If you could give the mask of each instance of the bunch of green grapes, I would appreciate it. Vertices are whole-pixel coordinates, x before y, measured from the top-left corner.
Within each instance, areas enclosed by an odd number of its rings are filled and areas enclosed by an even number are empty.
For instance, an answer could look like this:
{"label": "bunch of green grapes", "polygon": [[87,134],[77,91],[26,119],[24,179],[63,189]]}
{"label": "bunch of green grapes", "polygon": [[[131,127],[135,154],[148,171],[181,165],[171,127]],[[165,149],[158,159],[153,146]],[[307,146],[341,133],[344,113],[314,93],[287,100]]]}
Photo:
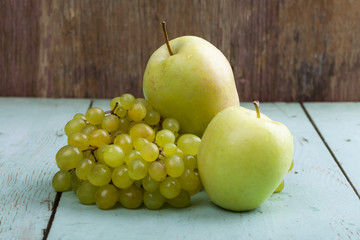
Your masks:
{"label": "bunch of green grapes", "polygon": [[154,110],[147,100],[140,98],[135,99],[131,94],[124,94],[111,100],[109,112],[96,107],[90,108],[85,115],[78,113],[66,125],[64,130],[68,138],[68,144],[60,149],[56,155],[56,162],[60,170],[54,175],[52,183],[54,189],[59,192],[74,190],[81,203],[86,204],[95,204],[102,209],[109,209],[114,207],[118,202],[124,207],[131,209],[139,208],[143,202],[148,209],[160,209],[165,202],[174,207],[185,207],[189,205],[191,196],[200,191],[201,185],[197,170],[197,154],[201,139],[193,134],[179,134],[180,126],[178,120],[171,118],[162,118],[158,112]]}

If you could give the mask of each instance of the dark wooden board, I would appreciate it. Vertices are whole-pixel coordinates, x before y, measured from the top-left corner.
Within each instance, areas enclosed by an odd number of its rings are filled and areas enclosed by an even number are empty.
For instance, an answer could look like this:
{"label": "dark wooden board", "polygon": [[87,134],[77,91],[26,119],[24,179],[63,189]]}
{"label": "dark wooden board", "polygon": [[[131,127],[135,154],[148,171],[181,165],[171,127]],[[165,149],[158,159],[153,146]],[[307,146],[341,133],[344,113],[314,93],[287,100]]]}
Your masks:
{"label": "dark wooden board", "polygon": [[151,53],[164,43],[160,22],[166,19],[170,39],[184,35],[195,35],[205,38],[221,50],[229,60],[233,68],[241,101],[251,101],[255,99],[262,101],[360,101],[360,28],[358,24],[360,20],[360,2],[351,0],[338,1],[330,0],[309,1],[305,0],[281,0],[267,1],[263,0],[227,1],[215,0],[152,1],[138,0],[131,1],[99,0],[61,0],[48,1],[44,0],[14,1],[0,0],[0,96],[71,97],[111,98],[125,92],[130,92],[138,96],[142,96],[142,76]]}

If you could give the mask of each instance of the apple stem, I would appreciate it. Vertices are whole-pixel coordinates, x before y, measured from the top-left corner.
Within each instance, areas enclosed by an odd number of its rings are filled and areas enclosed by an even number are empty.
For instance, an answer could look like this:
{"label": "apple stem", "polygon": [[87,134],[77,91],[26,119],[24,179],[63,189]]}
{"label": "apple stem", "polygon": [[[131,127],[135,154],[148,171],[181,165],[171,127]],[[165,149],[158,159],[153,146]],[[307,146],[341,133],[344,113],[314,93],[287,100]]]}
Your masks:
{"label": "apple stem", "polygon": [[174,55],[173,54],[172,50],[171,50],[168,37],[166,29],[166,22],[164,21],[162,21],[162,25],[165,39],[166,43],[170,56]]}
{"label": "apple stem", "polygon": [[261,119],[260,118],[260,110],[259,101],[253,101],[253,103],[255,107],[257,115],[257,118]]}

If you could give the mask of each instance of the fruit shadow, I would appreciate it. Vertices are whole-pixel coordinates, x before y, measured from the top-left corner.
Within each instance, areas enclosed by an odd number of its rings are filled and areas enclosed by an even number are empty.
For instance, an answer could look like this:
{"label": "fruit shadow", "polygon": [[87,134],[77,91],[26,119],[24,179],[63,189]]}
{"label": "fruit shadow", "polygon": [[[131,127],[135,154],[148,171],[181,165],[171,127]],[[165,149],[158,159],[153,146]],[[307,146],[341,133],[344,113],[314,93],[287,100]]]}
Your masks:
{"label": "fruit shadow", "polygon": [[[147,209],[143,204],[137,209],[129,209],[125,208],[118,202],[112,209],[106,210],[101,210],[95,205],[83,205],[76,197],[75,192],[67,192],[62,194],[56,214],[55,219],[59,216],[61,218],[67,217],[70,214],[78,216],[82,221],[87,222],[89,218],[95,214],[98,218],[103,220],[110,219],[118,219],[115,221],[120,221],[141,222],[145,223],[150,221],[154,223],[160,223],[164,224],[169,221],[174,221],[180,223],[184,223],[188,225],[196,224],[200,221],[214,226],[220,222],[225,223],[234,223],[244,220],[243,217],[250,214],[254,214],[254,211],[248,212],[236,212],[223,209],[212,203],[205,192],[203,191],[191,197],[191,202],[190,206],[183,208],[175,208],[166,203],[159,209],[155,210]],[[259,213],[256,210],[255,213]]]}

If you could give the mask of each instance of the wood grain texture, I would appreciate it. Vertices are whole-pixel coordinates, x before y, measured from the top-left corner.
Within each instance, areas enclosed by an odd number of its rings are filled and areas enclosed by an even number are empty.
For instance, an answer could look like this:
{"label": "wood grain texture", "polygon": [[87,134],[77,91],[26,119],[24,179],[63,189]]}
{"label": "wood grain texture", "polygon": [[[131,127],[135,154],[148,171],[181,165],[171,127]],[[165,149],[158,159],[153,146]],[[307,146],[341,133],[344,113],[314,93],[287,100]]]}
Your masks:
{"label": "wood grain texture", "polygon": [[[63,193],[48,239],[97,239],[106,237],[106,239],[170,239],[335,239],[358,239],[360,235],[360,202],[309,121],[299,104],[270,103],[261,105],[261,111],[271,118],[286,124],[294,135],[295,153],[295,167],[285,178],[285,188],[282,193],[272,195],[262,206],[251,212],[237,213],[223,210],[212,204],[204,192],[195,195],[192,200],[192,206],[184,209],[175,209],[168,207],[155,211],[144,209],[130,210],[119,207],[112,210],[103,211],[94,206],[81,205],[72,192]],[[107,109],[109,100],[98,100],[92,105]],[[244,103],[245,107],[252,108],[252,104]]]}
{"label": "wood grain texture", "polygon": [[31,240],[43,238],[43,230],[47,227],[52,211],[52,207],[56,192],[52,189],[51,182],[53,176],[58,170],[55,161],[55,155],[58,149],[67,143],[63,128],[68,120],[76,113],[80,111],[85,112],[91,100],[76,100],[30,99],[0,98],[0,183],[1,187],[0,196],[0,239],[27,239]]}
{"label": "wood grain texture", "polygon": [[360,114],[360,103],[346,103],[348,104],[334,103],[330,104],[326,103],[305,103],[305,107],[330,148],[359,194],[360,192]]}
{"label": "wood grain texture", "polygon": [[39,86],[38,75],[39,66],[42,64],[39,60],[40,40],[40,34],[39,23],[41,12],[39,1],[0,1],[0,17],[1,15],[0,27],[0,96],[39,96],[37,91],[43,87]]}
{"label": "wood grain texture", "polygon": [[10,1],[0,0],[0,14],[2,18],[0,22],[0,96],[73,97],[111,98],[125,92],[129,92],[142,97],[142,76],[151,53],[164,43],[160,22],[166,19],[170,39],[184,35],[195,35],[205,38],[221,50],[229,60],[233,68],[241,101],[251,101],[257,99],[261,101],[360,101],[360,29],[357,25],[360,21],[360,2],[355,0],[336,1],[332,0],[309,1],[305,0],[274,1],[198,0],[169,1],[161,0],[152,1],[138,0],[131,1],[99,0]]}

